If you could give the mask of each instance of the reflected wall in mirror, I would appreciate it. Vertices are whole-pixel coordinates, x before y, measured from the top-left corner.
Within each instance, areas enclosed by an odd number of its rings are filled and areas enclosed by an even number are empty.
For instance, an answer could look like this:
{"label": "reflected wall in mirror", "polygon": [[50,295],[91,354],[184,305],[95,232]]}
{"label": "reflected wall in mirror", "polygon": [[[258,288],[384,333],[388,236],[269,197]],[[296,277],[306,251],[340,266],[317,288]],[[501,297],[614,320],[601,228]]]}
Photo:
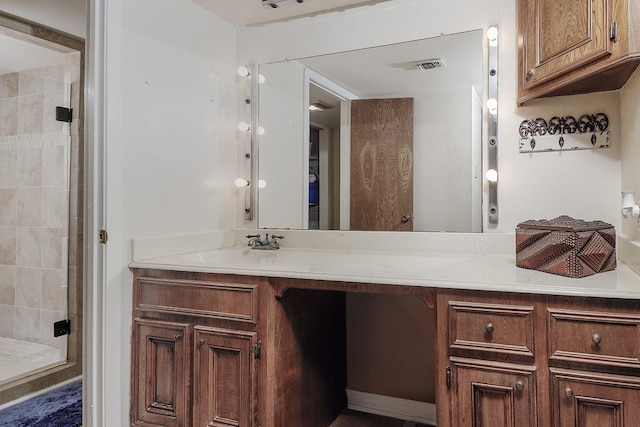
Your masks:
{"label": "reflected wall in mirror", "polygon": [[259,72],[266,79],[259,87],[258,122],[265,132],[258,140],[258,175],[268,184],[258,192],[258,228],[480,232],[482,228],[482,152],[483,30],[466,32],[396,44],[259,65]]}

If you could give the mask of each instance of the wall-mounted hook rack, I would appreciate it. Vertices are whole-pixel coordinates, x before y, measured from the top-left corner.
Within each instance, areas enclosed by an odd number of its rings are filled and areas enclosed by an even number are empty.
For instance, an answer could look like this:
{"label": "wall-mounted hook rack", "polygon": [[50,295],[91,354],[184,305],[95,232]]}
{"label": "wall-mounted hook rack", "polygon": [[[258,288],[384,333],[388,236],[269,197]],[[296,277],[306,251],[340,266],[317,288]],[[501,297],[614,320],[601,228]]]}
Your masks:
{"label": "wall-mounted hook rack", "polygon": [[609,120],[607,115],[603,113],[583,114],[577,119],[573,116],[555,116],[547,121],[541,118],[522,120],[519,129],[520,140],[519,147],[521,153],[560,151],[565,151],[608,148],[610,144]]}

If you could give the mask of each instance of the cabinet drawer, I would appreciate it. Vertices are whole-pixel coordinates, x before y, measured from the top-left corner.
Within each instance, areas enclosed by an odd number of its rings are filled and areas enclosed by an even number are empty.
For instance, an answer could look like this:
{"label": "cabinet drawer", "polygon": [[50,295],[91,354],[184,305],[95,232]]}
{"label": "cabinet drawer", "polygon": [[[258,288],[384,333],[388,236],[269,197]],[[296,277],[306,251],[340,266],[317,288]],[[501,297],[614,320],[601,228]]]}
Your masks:
{"label": "cabinet drawer", "polygon": [[548,309],[549,317],[549,345],[550,359],[567,361],[584,362],[602,365],[633,367],[640,368],[640,316],[636,315],[559,309]]}
{"label": "cabinet drawer", "polygon": [[258,304],[258,286],[254,284],[245,284],[181,280],[138,277],[135,283],[135,308],[139,310],[207,317],[251,323],[257,323]]}
{"label": "cabinet drawer", "polygon": [[485,352],[489,354],[519,355],[534,357],[533,306],[523,306],[449,301],[449,347],[452,354],[459,354],[466,351]]}

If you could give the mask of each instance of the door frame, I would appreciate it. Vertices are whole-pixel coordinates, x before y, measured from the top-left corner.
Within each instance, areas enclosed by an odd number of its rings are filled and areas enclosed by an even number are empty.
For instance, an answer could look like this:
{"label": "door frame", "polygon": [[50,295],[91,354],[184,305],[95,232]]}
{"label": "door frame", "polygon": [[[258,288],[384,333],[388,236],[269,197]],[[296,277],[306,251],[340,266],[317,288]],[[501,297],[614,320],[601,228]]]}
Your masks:
{"label": "door frame", "polygon": [[[105,410],[107,401],[118,402],[108,394],[113,392],[114,387],[107,388],[106,358],[105,354],[106,332],[106,254],[105,245],[100,243],[98,235],[100,229],[104,229],[106,204],[105,199],[105,175],[106,105],[106,39],[107,13],[106,0],[93,0],[87,2],[88,29],[86,43],[85,78],[85,201],[84,222],[85,226],[84,265],[85,273],[83,359],[83,427],[101,427],[107,425]],[[113,404],[110,409],[116,418],[120,408]],[[115,256],[111,263],[118,261]]]}
{"label": "door frame", "polygon": [[[350,184],[349,180],[350,174],[350,106],[351,100],[360,99],[357,95],[322,75],[308,68],[305,68],[305,93],[308,102],[309,85],[312,84],[332,94],[341,100],[340,139],[340,230],[349,230],[350,216]],[[310,127],[308,111],[304,116],[305,117],[303,125],[306,130]]]}

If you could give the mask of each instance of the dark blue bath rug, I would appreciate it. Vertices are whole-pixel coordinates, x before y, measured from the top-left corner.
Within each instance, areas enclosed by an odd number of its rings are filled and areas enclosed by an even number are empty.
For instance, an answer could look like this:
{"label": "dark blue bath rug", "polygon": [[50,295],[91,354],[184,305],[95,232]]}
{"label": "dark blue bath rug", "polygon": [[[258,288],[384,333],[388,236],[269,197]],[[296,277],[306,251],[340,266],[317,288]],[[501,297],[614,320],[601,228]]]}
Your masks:
{"label": "dark blue bath rug", "polygon": [[68,384],[9,407],[0,411],[0,427],[77,427],[82,425],[82,382],[78,380]]}

